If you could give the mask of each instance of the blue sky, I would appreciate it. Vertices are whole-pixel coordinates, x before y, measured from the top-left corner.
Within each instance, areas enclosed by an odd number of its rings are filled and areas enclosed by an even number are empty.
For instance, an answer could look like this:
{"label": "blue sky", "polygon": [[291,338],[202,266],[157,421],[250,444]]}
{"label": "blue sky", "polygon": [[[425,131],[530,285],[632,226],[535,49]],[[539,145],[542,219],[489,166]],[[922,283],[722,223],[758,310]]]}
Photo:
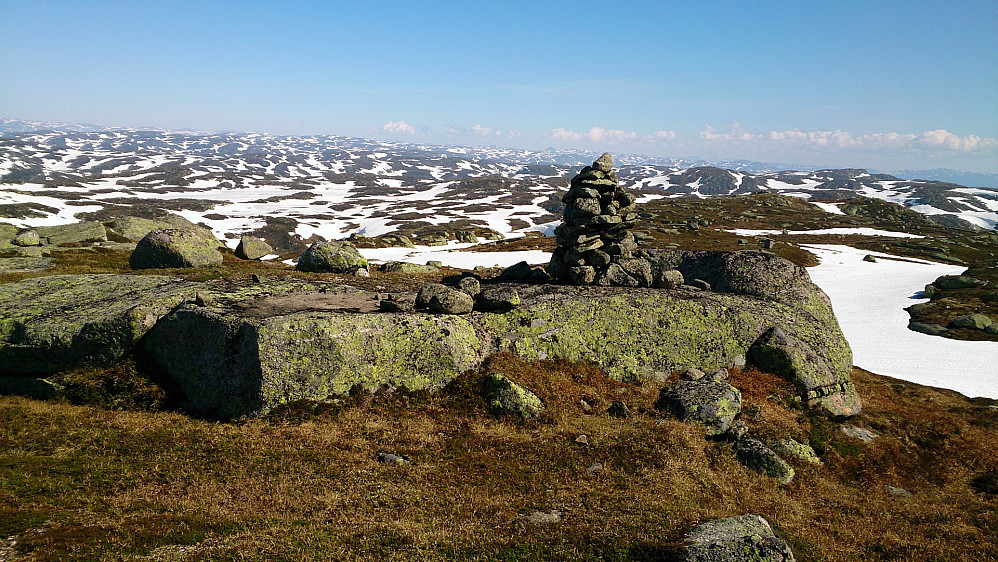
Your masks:
{"label": "blue sky", "polygon": [[61,2],[0,0],[0,76],[0,117],[127,126],[262,131],[284,134],[331,134],[444,143],[525,147],[574,147],[680,157],[741,158],[799,164],[890,169],[944,167],[998,173],[998,2],[628,2],[237,2]]}

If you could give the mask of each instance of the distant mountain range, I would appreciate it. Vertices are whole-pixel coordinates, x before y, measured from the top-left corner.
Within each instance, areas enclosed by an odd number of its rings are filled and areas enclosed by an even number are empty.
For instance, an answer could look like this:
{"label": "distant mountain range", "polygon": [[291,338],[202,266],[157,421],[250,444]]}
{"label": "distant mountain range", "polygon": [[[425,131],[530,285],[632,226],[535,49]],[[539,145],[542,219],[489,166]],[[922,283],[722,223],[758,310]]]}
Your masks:
{"label": "distant mountain range", "polygon": [[[488,228],[504,234],[528,230],[548,231],[560,218],[562,195],[571,177],[599,155],[593,152],[549,149],[540,151],[426,145],[328,136],[280,136],[256,133],[218,133],[106,128],[84,125],[17,121],[0,119],[0,222],[71,222],[76,215],[115,211],[148,214],[150,205],[175,212],[229,237],[277,224],[300,237],[342,238],[353,233],[373,235],[416,225]],[[849,169],[782,171],[764,163],[654,158],[624,154],[615,156],[621,183],[645,200],[667,197],[714,197],[770,191],[816,200],[841,200],[864,196],[900,203],[944,225],[970,229],[993,229],[998,223],[998,190]]]}

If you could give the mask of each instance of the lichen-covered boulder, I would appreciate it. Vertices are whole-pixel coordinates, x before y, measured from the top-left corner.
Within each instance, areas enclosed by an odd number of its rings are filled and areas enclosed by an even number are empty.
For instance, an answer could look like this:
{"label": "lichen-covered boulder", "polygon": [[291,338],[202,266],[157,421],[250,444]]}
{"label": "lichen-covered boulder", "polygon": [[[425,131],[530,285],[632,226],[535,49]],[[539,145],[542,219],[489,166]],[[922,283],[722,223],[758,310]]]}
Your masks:
{"label": "lichen-covered boulder", "polygon": [[13,238],[12,242],[14,245],[23,247],[38,246],[42,244],[41,238],[36,230],[28,230],[18,234]]}
{"label": "lichen-covered boulder", "polygon": [[442,314],[467,314],[472,312],[475,303],[473,298],[469,295],[461,291],[454,289],[449,289],[433,296],[429,302],[429,307],[431,311]]}
{"label": "lichen-covered boulder", "polygon": [[[570,287],[554,285],[518,285],[522,303],[510,312],[475,317],[475,321],[496,338],[497,350],[512,351],[527,360],[554,358],[592,362],[618,380],[660,378],[665,374],[695,367],[709,372],[741,362],[754,342],[773,325],[781,325],[786,333],[807,344],[830,370],[828,383],[847,384],[852,365],[851,352],[828,305],[812,306],[725,293],[699,292],[684,288],[671,291],[606,287]],[[850,384],[846,392],[855,393]]]}
{"label": "lichen-covered boulder", "polygon": [[223,258],[218,249],[220,244],[214,236],[200,229],[188,229],[172,228],[151,231],[139,241],[129,258],[129,265],[134,269],[192,268],[197,267],[213,267],[221,265]]}
{"label": "lichen-covered boulder", "polygon": [[104,226],[98,222],[80,222],[68,224],[36,227],[38,235],[48,243],[55,246],[107,241],[107,232]]}
{"label": "lichen-covered boulder", "polygon": [[105,367],[112,365],[129,353],[145,333],[163,316],[184,299],[184,295],[193,292],[190,283],[162,276],[104,275],[64,275],[35,278],[17,282],[0,284],[0,373],[36,375],[52,373],[87,366]]}
{"label": "lichen-covered boulder", "polygon": [[663,388],[655,405],[656,409],[669,411],[681,420],[702,425],[706,428],[708,435],[719,435],[727,431],[735,417],[741,410],[741,392],[726,382],[710,377],[703,377],[696,380],[681,380],[670,388]]}
{"label": "lichen-covered boulder", "polygon": [[470,276],[464,276],[457,281],[455,285],[456,288],[474,298],[478,296],[481,292],[481,283],[476,277]]}
{"label": "lichen-covered boulder", "polygon": [[254,236],[246,235],[240,236],[240,241],[234,252],[237,257],[246,260],[258,260],[274,252],[273,248],[263,240]]}
{"label": "lichen-covered boulder", "polygon": [[677,270],[669,270],[661,268],[653,272],[653,286],[656,288],[675,289],[684,285],[685,281],[683,274]]}
{"label": "lichen-covered boulder", "polygon": [[937,278],[932,284],[942,289],[952,290],[970,288],[979,288],[987,285],[986,281],[965,275],[945,275]]}
{"label": "lichen-covered boulder", "polygon": [[296,266],[297,270],[305,272],[328,273],[352,273],[358,269],[368,267],[368,262],[350,242],[336,241],[331,242],[319,241],[309,246],[300,256]]}
{"label": "lichen-covered boulder", "polygon": [[742,464],[764,475],[769,476],[784,484],[791,482],[795,475],[795,470],[775,452],[759,440],[750,438],[742,438],[737,443],[735,447],[736,456]]}
{"label": "lichen-covered boulder", "polygon": [[438,271],[438,267],[431,265],[417,264],[406,262],[391,261],[382,265],[379,269],[384,272],[389,273],[396,273],[408,275],[417,274],[432,273]]}
{"label": "lichen-covered boulder", "polygon": [[829,306],[829,301],[826,295],[812,283],[805,269],[783,258],[767,252],[757,251],[738,251],[730,252],[708,251],[678,251],[649,250],[636,253],[650,262],[655,273],[673,270],[679,271],[686,280],[704,280],[714,292],[742,294],[779,302],[804,304],[814,306],[814,301],[820,301]]}
{"label": "lichen-covered boulder", "polygon": [[[481,361],[484,348],[472,325],[462,316],[409,313],[358,314],[336,306],[320,311],[316,299],[303,298],[301,307],[266,311],[256,304],[267,299],[243,297],[234,305],[221,300],[218,307],[181,306],[160,321],[148,335],[145,350],[185,394],[188,408],[226,419],[256,412],[265,412],[281,404],[299,400],[319,400],[348,393],[353,386],[376,387],[383,385],[401,386],[413,390],[436,390]],[[324,298],[373,303],[372,294],[342,287],[343,293],[323,292]]]}
{"label": "lichen-covered boulder", "polygon": [[419,309],[428,308],[431,300],[436,296],[447,292],[454,289],[439,283],[424,283],[421,287],[416,296],[415,301],[415,308]]}
{"label": "lichen-covered boulder", "polygon": [[490,373],[485,377],[483,391],[483,395],[494,415],[506,415],[513,416],[523,419],[536,419],[543,413],[545,406],[541,400],[534,393],[510,380],[500,373]]}
{"label": "lichen-covered boulder", "polygon": [[978,330],[984,330],[992,324],[992,320],[988,317],[979,313],[973,313],[956,318],[950,323],[953,328],[973,329]]}
{"label": "lichen-covered boulder", "polygon": [[152,219],[130,216],[117,217],[104,223],[105,228],[120,239],[124,239],[133,242],[138,242],[150,232],[159,229],[182,228],[187,229],[191,228],[205,230],[179,215],[169,214],[157,219]]}
{"label": "lichen-covered boulder", "polygon": [[786,542],[776,536],[768,522],[759,515],[744,515],[710,521],[697,526],[685,537],[689,544],[685,550],[684,561],[689,562],[792,562],[796,559]]}
{"label": "lichen-covered boulder", "polygon": [[832,416],[847,417],[858,414],[862,406],[855,388],[846,376],[837,375],[827,361],[804,342],[787,334],[779,327],[773,327],[761,336],[752,346],[749,351],[749,356],[753,364],[763,370],[781,375],[796,385],[809,406],[823,410]]}
{"label": "lichen-covered boulder", "polygon": [[481,310],[486,311],[502,311],[509,310],[517,306],[522,302],[519,294],[516,289],[510,286],[499,286],[497,287],[490,287],[482,290],[476,299],[476,307]]}
{"label": "lichen-covered boulder", "polygon": [[824,464],[810,445],[791,439],[780,439],[772,440],[766,443],[774,452],[786,458],[794,459],[801,462],[817,465]]}

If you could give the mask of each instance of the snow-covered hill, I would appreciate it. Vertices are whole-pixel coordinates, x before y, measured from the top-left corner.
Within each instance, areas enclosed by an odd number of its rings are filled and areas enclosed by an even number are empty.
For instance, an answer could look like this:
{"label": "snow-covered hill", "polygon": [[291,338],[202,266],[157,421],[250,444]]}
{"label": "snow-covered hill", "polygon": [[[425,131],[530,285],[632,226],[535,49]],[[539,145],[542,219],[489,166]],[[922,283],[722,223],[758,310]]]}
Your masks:
{"label": "snow-covered hill", "polygon": [[[79,214],[155,205],[208,225],[221,237],[231,240],[240,233],[262,228],[278,218],[300,237],[342,238],[354,233],[377,235],[415,224],[446,226],[450,228],[490,228],[505,235],[532,230],[548,231],[560,219],[561,197],[569,178],[598,155],[593,152],[435,146],[328,136],[289,137],[255,133],[176,132],[144,129],[102,129],[80,126],[2,120],[6,131],[0,139],[0,220],[24,226],[70,222]],[[847,199],[859,195],[893,201],[952,225],[993,229],[998,225],[998,191],[930,181],[911,181],[861,170],[775,171],[753,162],[710,162],[615,155],[622,183],[646,201],[666,197],[709,197],[771,191],[817,200]]]}

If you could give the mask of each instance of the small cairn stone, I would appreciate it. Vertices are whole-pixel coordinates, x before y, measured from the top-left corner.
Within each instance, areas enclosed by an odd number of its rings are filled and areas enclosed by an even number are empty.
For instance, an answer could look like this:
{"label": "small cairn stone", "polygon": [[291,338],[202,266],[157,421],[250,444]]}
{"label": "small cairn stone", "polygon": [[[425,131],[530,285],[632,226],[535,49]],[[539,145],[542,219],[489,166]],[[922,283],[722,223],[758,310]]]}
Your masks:
{"label": "small cairn stone", "polygon": [[549,269],[550,275],[557,280],[582,285],[612,285],[638,287],[649,287],[653,285],[652,268],[646,260],[633,258],[637,246],[634,234],[629,231],[635,224],[638,216],[635,212],[635,197],[620,187],[610,153],[605,153],[590,166],[585,167],[571,181],[571,187],[563,199],[566,206],[563,217],[563,224],[555,229],[558,247],[553,254]]}

